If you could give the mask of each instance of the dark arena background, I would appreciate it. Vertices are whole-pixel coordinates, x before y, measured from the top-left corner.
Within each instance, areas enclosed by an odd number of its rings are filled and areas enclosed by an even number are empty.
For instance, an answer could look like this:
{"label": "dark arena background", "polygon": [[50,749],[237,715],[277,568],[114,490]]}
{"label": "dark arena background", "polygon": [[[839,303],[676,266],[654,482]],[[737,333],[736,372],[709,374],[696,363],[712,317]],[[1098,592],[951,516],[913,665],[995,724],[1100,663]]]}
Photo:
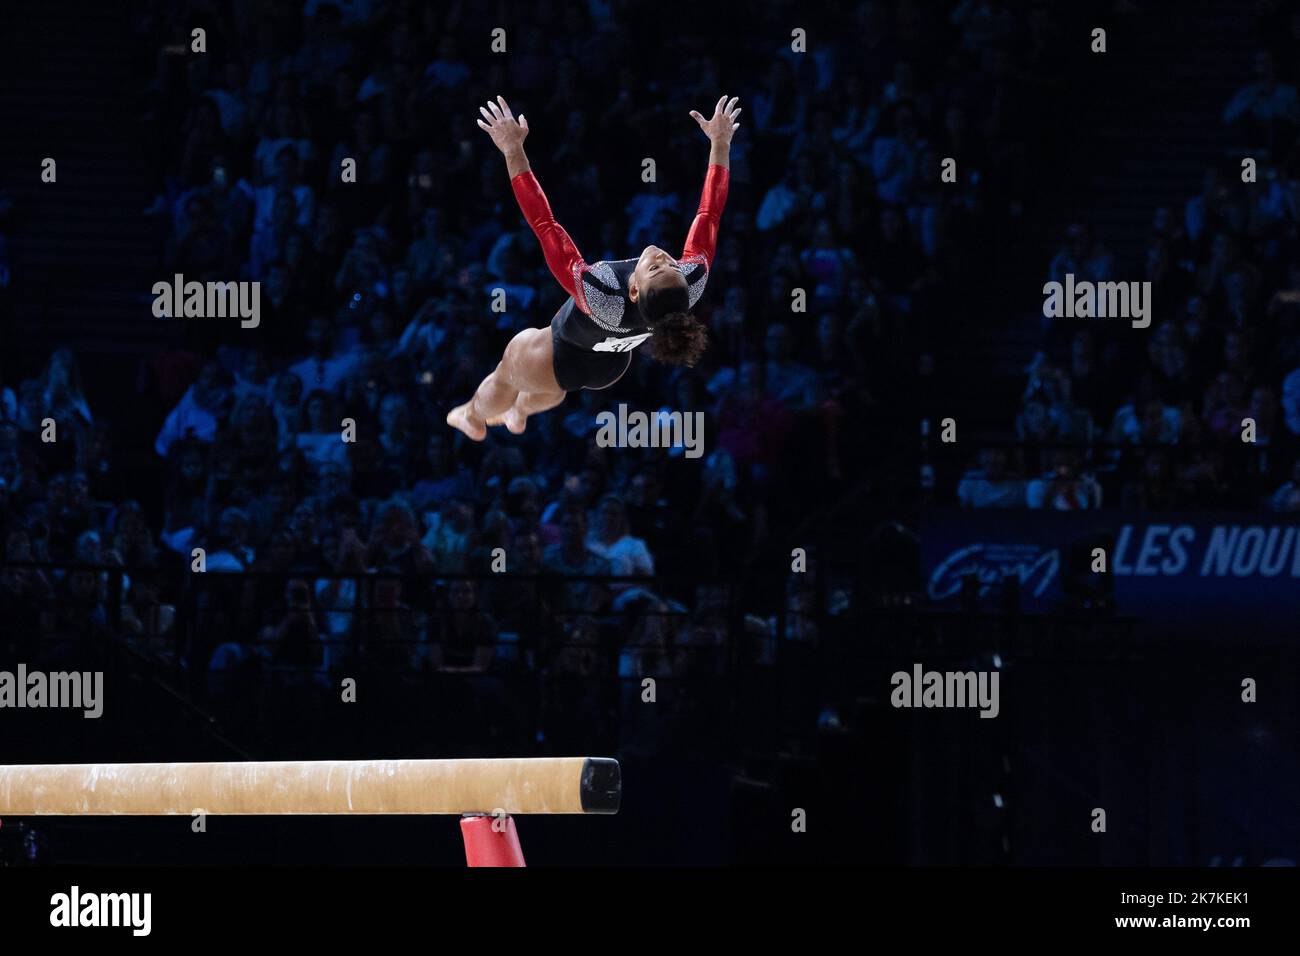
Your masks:
{"label": "dark arena background", "polygon": [[[0,20],[0,682],[0,765],[603,755],[622,765],[618,814],[516,816],[529,865],[1155,867],[1292,868],[1300,857],[1300,75],[1300,10],[1286,2],[860,2],[728,4],[258,0],[4,3]],[[587,263],[635,258],[651,243],[680,255],[711,153],[700,124],[723,94],[739,98],[725,209],[697,316],[710,345],[695,367],[662,364],[638,347],[624,378],[475,442],[446,423],[521,329],[546,326],[566,300],[516,199],[503,157],[476,120],[498,94],[528,120],[531,169]],[[454,816],[43,816],[0,811],[4,865],[463,864],[466,855]],[[224,283],[255,297],[256,316],[159,302],[184,282]],[[30,693],[35,673],[84,676],[80,706]],[[603,422],[683,424],[662,443]],[[1108,893],[1091,918],[1128,915]]]}

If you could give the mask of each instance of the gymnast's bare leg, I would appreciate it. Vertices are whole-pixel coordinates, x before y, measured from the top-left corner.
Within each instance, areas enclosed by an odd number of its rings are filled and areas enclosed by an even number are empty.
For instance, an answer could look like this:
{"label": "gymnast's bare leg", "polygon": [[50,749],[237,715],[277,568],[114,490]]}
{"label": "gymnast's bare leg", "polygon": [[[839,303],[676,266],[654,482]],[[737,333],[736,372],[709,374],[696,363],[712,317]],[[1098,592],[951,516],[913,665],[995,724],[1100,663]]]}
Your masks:
{"label": "gymnast's bare leg", "polygon": [[520,434],[525,431],[527,416],[555,407],[564,401],[565,393],[556,381],[553,369],[552,330],[548,327],[527,329],[517,333],[507,346],[499,365],[480,384],[470,401],[455,408],[446,416],[447,424],[459,430],[473,440],[483,441],[488,425],[504,424],[511,433]]}

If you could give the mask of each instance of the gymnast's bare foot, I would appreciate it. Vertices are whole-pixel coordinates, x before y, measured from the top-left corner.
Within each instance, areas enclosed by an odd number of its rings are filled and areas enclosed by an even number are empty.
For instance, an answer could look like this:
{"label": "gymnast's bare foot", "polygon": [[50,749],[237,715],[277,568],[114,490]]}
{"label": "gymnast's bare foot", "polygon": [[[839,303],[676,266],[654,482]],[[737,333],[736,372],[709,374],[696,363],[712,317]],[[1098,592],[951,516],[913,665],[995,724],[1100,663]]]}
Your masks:
{"label": "gymnast's bare foot", "polygon": [[446,423],[452,427],[459,430],[474,441],[484,441],[487,431],[485,425],[474,425],[469,416],[469,402],[451,410],[446,417]]}
{"label": "gymnast's bare foot", "polygon": [[517,404],[505,412],[502,418],[503,423],[510,432],[517,435],[525,433],[527,415],[520,411]]}
{"label": "gymnast's bare foot", "polygon": [[502,414],[485,420],[488,427],[503,425],[513,434],[522,434],[525,430],[525,424],[527,416],[519,411],[517,406],[513,406]]}

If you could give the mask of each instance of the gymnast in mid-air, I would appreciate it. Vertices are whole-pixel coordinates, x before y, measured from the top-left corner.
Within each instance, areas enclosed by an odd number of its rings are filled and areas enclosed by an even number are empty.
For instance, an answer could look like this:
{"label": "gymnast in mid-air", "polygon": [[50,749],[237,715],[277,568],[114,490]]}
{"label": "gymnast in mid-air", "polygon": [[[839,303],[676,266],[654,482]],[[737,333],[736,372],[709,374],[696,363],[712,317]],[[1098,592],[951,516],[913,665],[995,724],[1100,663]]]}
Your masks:
{"label": "gymnast in mid-air", "polygon": [[471,399],[448,413],[446,422],[477,442],[485,439],[488,426],[502,424],[512,433],[523,434],[527,417],[560,405],[569,391],[607,388],[619,380],[631,364],[631,351],[644,344],[653,359],[693,367],[708,343],[705,327],[689,312],[703,292],[714,256],[719,222],[728,194],[730,142],[738,126],[737,98],[722,96],[708,120],[695,110],[689,113],[710,140],[710,155],[701,200],[680,259],[651,244],[635,259],[586,263],[573,241],[555,219],[522,147],[530,129],[523,114],[516,119],[502,97],[482,108],[479,123],[503,154],[518,204],[541,245],[549,268],[569,296],[546,328],[527,328],[511,338],[497,367],[480,384]]}

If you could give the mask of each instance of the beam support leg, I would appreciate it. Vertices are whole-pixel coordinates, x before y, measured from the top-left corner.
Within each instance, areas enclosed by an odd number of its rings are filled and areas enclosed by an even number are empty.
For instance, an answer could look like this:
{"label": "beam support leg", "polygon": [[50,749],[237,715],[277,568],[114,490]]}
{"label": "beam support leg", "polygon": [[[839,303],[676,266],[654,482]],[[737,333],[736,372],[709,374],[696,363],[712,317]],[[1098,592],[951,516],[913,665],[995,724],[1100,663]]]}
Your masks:
{"label": "beam support leg", "polygon": [[513,818],[508,815],[497,816],[482,814],[470,814],[462,817],[460,824],[465,847],[467,866],[472,867],[522,867],[526,866]]}

